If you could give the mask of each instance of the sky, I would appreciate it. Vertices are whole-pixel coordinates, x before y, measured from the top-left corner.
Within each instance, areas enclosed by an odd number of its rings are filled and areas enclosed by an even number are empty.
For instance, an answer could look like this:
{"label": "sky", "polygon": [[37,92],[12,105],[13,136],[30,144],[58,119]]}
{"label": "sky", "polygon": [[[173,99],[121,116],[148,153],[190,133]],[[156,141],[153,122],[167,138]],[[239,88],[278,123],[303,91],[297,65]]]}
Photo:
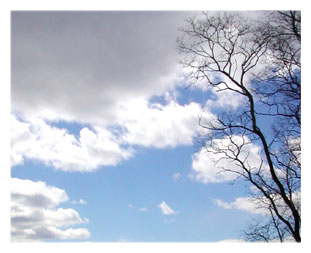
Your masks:
{"label": "sky", "polygon": [[[243,102],[240,97],[227,94],[222,95],[206,88],[205,84],[192,85],[187,78],[187,70],[183,69],[178,62],[180,58],[176,42],[185,19],[200,14],[195,12],[12,12],[11,17],[11,113],[10,117],[11,139],[11,241],[76,242],[216,242],[240,240],[241,231],[252,217],[260,217],[265,214],[250,205],[245,182],[239,181],[230,185],[235,176],[228,174],[218,174],[212,161],[219,158],[209,155],[201,148],[197,139],[198,134],[207,134],[198,125],[199,117],[212,121],[219,111],[237,107]],[[258,164],[260,155],[256,145],[252,143],[250,162]]]}

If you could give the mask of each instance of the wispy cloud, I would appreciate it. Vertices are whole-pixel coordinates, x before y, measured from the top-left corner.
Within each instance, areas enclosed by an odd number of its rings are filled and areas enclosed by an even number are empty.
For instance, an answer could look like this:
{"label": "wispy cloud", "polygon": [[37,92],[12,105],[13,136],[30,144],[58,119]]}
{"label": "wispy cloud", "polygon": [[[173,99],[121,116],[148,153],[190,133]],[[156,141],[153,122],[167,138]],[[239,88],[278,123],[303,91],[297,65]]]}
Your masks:
{"label": "wispy cloud", "polygon": [[74,200],[70,202],[73,204],[80,204],[84,205],[88,203],[84,200],[82,199],[77,200],[79,201]]}
{"label": "wispy cloud", "polygon": [[219,199],[215,199],[214,202],[216,205],[225,209],[232,209],[233,205],[232,203],[225,202]]}
{"label": "wispy cloud", "polygon": [[164,222],[166,224],[174,223],[175,221],[175,219],[164,219],[163,223]]}
{"label": "wispy cloud", "polygon": [[[260,197],[239,197],[234,200],[235,201],[230,202],[226,202],[219,199],[215,199],[214,202],[217,205],[225,209],[235,209],[243,211],[254,214],[266,215],[270,215],[269,208],[270,202],[265,199],[266,198]],[[285,204],[281,198],[274,200],[277,206],[280,208],[285,207],[282,211],[283,214],[286,215],[290,216],[291,215]],[[301,194],[301,192],[297,191],[296,191],[292,193],[292,199],[297,206],[300,206]]]}
{"label": "wispy cloud", "polygon": [[236,198],[235,201],[231,202],[226,202],[219,199],[215,199],[214,202],[217,205],[225,209],[235,209],[248,212],[248,213],[265,215],[269,213],[268,212],[267,209],[263,208],[258,208],[257,202],[253,199],[249,197],[238,197],[240,198]]}
{"label": "wispy cloud", "polygon": [[173,176],[173,180],[176,182],[181,178],[181,174],[179,173],[175,173]]}
{"label": "wispy cloud", "polygon": [[143,212],[147,212],[149,210],[145,207],[138,209],[138,211]]}
{"label": "wispy cloud", "polygon": [[177,213],[170,207],[168,205],[165,201],[162,201],[158,206],[160,209],[163,215],[176,215]]}

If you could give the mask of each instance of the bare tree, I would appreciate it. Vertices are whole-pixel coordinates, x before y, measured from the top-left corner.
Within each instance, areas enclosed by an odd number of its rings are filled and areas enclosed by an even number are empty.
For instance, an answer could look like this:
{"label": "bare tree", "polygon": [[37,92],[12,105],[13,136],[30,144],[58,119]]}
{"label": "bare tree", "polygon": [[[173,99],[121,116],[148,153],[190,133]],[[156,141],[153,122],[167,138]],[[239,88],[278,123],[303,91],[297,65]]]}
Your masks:
{"label": "bare tree", "polygon": [[[300,152],[301,104],[300,76],[301,68],[300,59],[301,21],[300,12],[296,11],[276,12],[260,12],[254,13],[261,18],[254,18],[248,13],[229,12],[211,13],[204,13],[200,16],[189,19],[186,26],[181,29],[182,35],[178,40],[178,45],[183,57],[182,64],[189,72],[189,77],[193,82],[204,81],[210,87],[220,92],[230,92],[241,98],[242,103],[237,109],[226,110],[218,116],[218,120],[210,122],[201,117],[199,123],[202,128],[209,130],[209,134],[201,137],[206,150],[221,157],[215,163],[215,167],[223,159],[230,161],[231,166],[220,167],[223,173],[235,173],[237,177],[249,181],[251,199],[256,207],[265,210],[266,216],[260,221],[256,220],[250,223],[244,234],[246,239],[252,241],[269,241],[277,239],[281,241],[291,238],[300,243],[301,214],[300,209],[301,175]],[[260,147],[260,156],[255,160],[251,158],[250,144]]]}

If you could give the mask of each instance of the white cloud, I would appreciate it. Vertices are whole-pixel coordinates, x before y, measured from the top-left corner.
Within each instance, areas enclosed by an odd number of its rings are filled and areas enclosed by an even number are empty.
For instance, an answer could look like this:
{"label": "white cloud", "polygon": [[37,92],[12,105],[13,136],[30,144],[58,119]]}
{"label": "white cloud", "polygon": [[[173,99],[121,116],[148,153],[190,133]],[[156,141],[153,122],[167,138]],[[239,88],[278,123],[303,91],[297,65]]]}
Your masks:
{"label": "white cloud", "polygon": [[25,206],[40,207],[51,207],[56,206],[60,204],[69,200],[69,199],[65,191],[56,187],[47,185],[43,182],[39,181],[35,182],[28,180],[24,180],[16,178],[12,178],[10,182],[11,188],[11,195],[13,200],[17,200],[20,204]]}
{"label": "white cloud", "polygon": [[147,212],[149,210],[145,207],[141,207],[143,208],[138,209],[138,211],[143,212]]}
{"label": "white cloud", "polygon": [[206,106],[210,108],[220,109],[225,110],[234,110],[241,106],[244,101],[245,101],[245,97],[242,95],[236,92],[226,89],[228,88],[240,91],[240,90],[229,78],[224,76],[217,73],[210,73],[210,77],[215,79],[214,81],[218,83],[221,80],[227,84],[222,83],[217,86],[217,88],[208,86],[208,89],[206,83],[201,84],[197,87],[199,88],[203,91],[210,90],[212,93],[212,98],[214,99],[211,99],[206,102]]}
{"label": "white cloud", "polygon": [[[137,211],[142,212],[147,212],[148,210],[148,208],[147,207],[143,207],[141,208],[137,208]],[[135,208],[136,209],[134,205],[132,204],[128,204],[128,208],[132,209]]]}
{"label": "white cloud", "polygon": [[216,92],[216,90],[214,89],[212,89],[213,93],[216,97],[216,99],[214,100],[208,100],[207,102],[207,106],[215,108],[220,107],[223,109],[227,109],[232,110],[237,109],[243,102],[245,98],[241,95],[237,93],[230,91],[226,91]]}
{"label": "white cloud", "polygon": [[165,201],[162,201],[158,206],[160,209],[162,213],[162,214],[167,215],[174,215],[177,213],[170,207],[169,207]]}
{"label": "white cloud", "polygon": [[219,199],[214,200],[214,203],[219,206],[225,209],[235,209],[248,212],[248,213],[265,215],[268,214],[268,210],[263,208],[258,208],[257,204],[259,204],[253,198],[249,197],[239,197],[233,202],[225,202]]}
{"label": "white cloud", "polygon": [[179,145],[191,145],[193,138],[199,131],[198,120],[199,115],[204,115],[204,119],[210,119],[215,116],[208,112],[204,112],[203,108],[198,104],[193,102],[186,105],[180,105],[174,101],[170,101],[167,105],[162,105],[157,103],[151,104],[145,99],[137,99],[126,101],[120,105],[115,113],[119,120],[118,125],[111,126],[110,130],[102,126],[93,126],[93,130],[86,127],[80,130],[80,135],[76,137],[68,132],[65,128],[61,129],[50,125],[45,120],[37,118],[24,118],[23,121],[12,115],[11,118],[11,162],[12,166],[22,164],[25,158],[39,160],[45,164],[64,171],[90,171],[95,170],[100,166],[116,165],[134,155],[134,150],[129,145],[138,145],[146,147],[153,147],[160,148],[175,147]]}
{"label": "white cloud", "polygon": [[173,180],[176,182],[177,181],[181,178],[181,174],[179,173],[175,173],[173,176]]}
{"label": "white cloud", "polygon": [[11,165],[14,166],[14,165],[23,163],[24,159],[23,157],[23,153],[22,151],[27,148],[26,147],[25,143],[26,143],[31,139],[30,128],[29,124],[19,121],[18,121],[12,114],[10,118],[11,122],[10,121],[11,125],[10,131],[11,137]]}
{"label": "white cloud", "polygon": [[290,137],[288,140],[288,144],[287,144],[289,148],[299,163],[301,163],[301,138],[299,137]]}
{"label": "white cloud", "polygon": [[82,199],[77,200],[79,201],[74,200],[70,202],[73,204],[80,204],[84,205],[88,203],[84,200]]}
{"label": "white cloud", "polygon": [[[205,183],[217,183],[234,180],[238,175],[234,172],[242,173],[243,171],[237,162],[227,157],[233,157],[237,154],[238,150],[236,146],[232,145],[230,139],[226,137],[222,139],[216,139],[213,141],[213,145],[218,148],[226,152],[226,153],[218,152],[220,153],[215,152],[211,147],[203,147],[200,152],[193,154],[192,159],[192,172],[196,180]],[[236,145],[242,148],[241,149],[238,156],[241,161],[244,161],[247,157],[247,163],[244,165],[254,172],[254,170],[258,170],[260,166],[262,161],[260,151],[261,153],[260,147],[250,142],[249,138],[245,136],[244,137],[238,136],[231,136]],[[225,171],[222,169],[229,169],[236,172]],[[263,172],[265,169],[265,164],[263,164]]]}
{"label": "white cloud", "polygon": [[[261,196],[256,197],[240,197],[236,198],[233,202],[226,202],[219,199],[215,199],[214,202],[217,205],[225,209],[235,209],[247,212],[253,214],[270,215],[268,208],[270,205],[270,201],[265,198]],[[280,195],[270,195],[271,198],[274,199],[274,202],[278,208],[278,211],[284,216],[291,216],[291,211],[284,202]],[[297,209],[300,210],[301,192],[297,191],[292,194],[292,199]]]}
{"label": "white cloud", "polygon": [[[192,171],[196,180],[205,183],[218,183],[228,181],[230,181],[236,178],[237,176],[236,174],[229,172],[224,172],[219,168],[215,165],[215,155],[210,154],[203,152],[206,150],[202,150],[202,152],[198,152],[192,155]],[[220,159],[220,154],[219,157]]]}
{"label": "white cloud", "polygon": [[36,182],[30,180],[26,180],[15,178],[11,178],[11,237],[12,241],[33,241],[55,239],[59,239],[63,240],[70,239],[85,239],[89,237],[90,233],[86,228],[71,228],[71,227],[79,224],[88,223],[88,219],[80,217],[76,210],[71,209],[57,208],[60,204],[69,200],[68,196],[64,190],[53,186],[50,186],[45,183],[40,181]]}
{"label": "white cloud", "polygon": [[167,147],[174,147],[178,145],[192,145],[192,139],[196,134],[199,129],[198,120],[199,115],[204,115],[206,119],[213,117],[212,113],[204,112],[201,106],[196,103],[192,103],[185,105],[180,105],[174,101],[172,101],[166,105],[156,104],[149,104],[147,100],[137,99],[124,104],[124,105],[120,111],[120,124],[125,130],[123,138],[124,141],[129,144],[135,144],[148,147],[164,148]]}
{"label": "white cloud", "polygon": [[225,209],[232,209],[232,204],[230,203],[225,202],[219,199],[215,199],[214,202],[215,204]]}
{"label": "white cloud", "polygon": [[62,129],[50,126],[42,120],[38,119],[31,119],[27,122],[21,122],[13,116],[11,118],[12,131],[11,154],[11,162],[13,166],[22,163],[24,158],[40,160],[47,165],[53,166],[54,168],[66,171],[91,171],[96,169],[100,166],[111,165],[116,165],[121,161],[128,158],[132,155],[132,151],[127,149],[123,149],[118,142],[117,138],[108,131],[104,129],[97,129],[93,131],[88,128],[84,128],[80,131],[80,135],[78,139],[73,135],[68,133],[66,129]]}

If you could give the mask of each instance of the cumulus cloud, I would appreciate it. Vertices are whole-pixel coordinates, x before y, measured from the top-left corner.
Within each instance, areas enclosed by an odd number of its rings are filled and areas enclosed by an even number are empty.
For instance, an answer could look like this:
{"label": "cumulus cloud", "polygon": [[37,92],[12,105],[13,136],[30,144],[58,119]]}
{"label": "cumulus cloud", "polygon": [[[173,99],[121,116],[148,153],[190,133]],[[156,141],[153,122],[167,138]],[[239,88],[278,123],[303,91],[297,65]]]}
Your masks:
{"label": "cumulus cloud", "polygon": [[129,145],[136,145],[159,148],[175,147],[179,145],[191,145],[193,138],[199,131],[198,120],[198,115],[204,115],[205,119],[211,119],[214,115],[206,111],[198,104],[193,102],[182,106],[173,100],[164,105],[157,103],[150,103],[144,99],[136,99],[123,103],[115,113],[119,119],[118,125],[113,125],[108,128],[94,125],[92,129],[85,127],[81,129],[78,138],[71,134],[64,128],[59,128],[49,125],[49,123],[42,119],[32,117],[21,119],[12,115],[11,118],[11,160],[12,166],[23,163],[24,159],[36,159],[41,161],[46,164],[65,171],[91,171],[96,169],[100,166],[117,165],[122,161],[128,159],[133,156],[135,152]]}
{"label": "cumulus cloud", "polygon": [[185,105],[180,105],[174,101],[170,101],[167,105],[163,105],[156,103],[151,104],[147,102],[149,101],[136,99],[126,104],[120,114],[125,116],[120,116],[120,124],[125,130],[123,137],[124,141],[129,144],[135,144],[147,147],[165,148],[166,147],[174,147],[178,145],[191,145],[193,137],[196,135],[199,129],[198,122],[198,116],[201,115],[208,119],[214,116],[210,113],[206,112],[198,103],[192,103]]}
{"label": "cumulus cloud", "polygon": [[[22,116],[18,119],[12,116],[12,136],[11,161],[12,165],[22,164],[25,159],[35,159],[55,168],[67,171],[92,171],[101,166],[116,165],[134,155],[134,150],[128,146],[138,145],[146,147],[164,148],[192,144],[192,140],[198,130],[198,115],[208,119],[212,116],[200,104],[193,102],[182,106],[175,101],[175,88],[184,83],[184,71],[180,69],[178,62],[179,55],[176,49],[176,40],[178,29],[185,18],[195,14],[188,12],[14,12],[12,18],[12,112]],[[87,123],[89,127],[83,128],[77,137],[50,124],[60,120],[81,123]],[[150,103],[150,99],[155,96],[165,97],[165,104]]]}
{"label": "cumulus cloud", "polygon": [[[214,148],[222,150],[225,152],[215,152],[211,146],[202,148],[200,152],[193,154],[192,159],[192,172],[195,179],[204,183],[217,183],[234,180],[238,175],[234,172],[242,173],[243,171],[237,162],[232,160],[231,158],[238,154],[238,158],[242,161],[247,160],[246,166],[252,171],[260,169],[261,164],[263,167],[263,172],[265,169],[265,165],[262,161],[260,147],[250,142],[249,138],[245,136],[244,137],[235,135],[237,136],[231,136],[231,141],[228,137],[213,140]],[[237,146],[231,144],[232,140]],[[239,153],[237,147],[240,147]],[[230,171],[223,171],[225,170],[232,170]]]}
{"label": "cumulus cloud", "polygon": [[115,112],[120,101],[139,97],[147,99],[155,95],[160,95],[173,88],[180,79],[182,72],[178,63],[179,56],[176,46],[176,40],[178,29],[185,18],[194,14],[185,12],[12,12],[12,109],[27,114],[35,115],[52,120],[60,119],[81,122],[108,124],[118,122]]}
{"label": "cumulus cloud", "polygon": [[176,212],[170,207],[168,205],[165,201],[162,201],[158,206],[160,209],[163,215],[176,215]]}
{"label": "cumulus cloud", "polygon": [[68,196],[65,191],[56,187],[47,185],[43,182],[39,181],[38,182],[34,182],[30,180],[24,180],[16,178],[12,178],[10,183],[11,187],[11,194],[12,200],[16,201],[22,205],[26,206],[39,207],[51,207],[56,206],[60,204],[69,200]]}
{"label": "cumulus cloud", "polygon": [[132,155],[132,151],[128,149],[123,149],[117,140],[115,136],[105,129],[90,130],[89,128],[83,128],[80,132],[79,138],[77,138],[66,130],[51,126],[42,120],[37,119],[33,119],[23,122],[13,116],[11,118],[12,135],[11,150],[11,165],[15,165],[23,163],[24,158],[39,160],[46,164],[65,171],[91,171],[96,169],[100,166],[114,165],[118,164],[121,160],[127,159]]}
{"label": "cumulus cloud", "polygon": [[71,227],[79,224],[88,223],[88,219],[80,217],[77,211],[70,208],[66,209],[58,207],[60,204],[69,200],[69,198],[65,191],[59,188],[52,186],[40,181],[36,182],[30,180],[26,180],[15,178],[11,178],[11,237],[12,241],[35,241],[55,239],[67,240],[70,239],[85,239],[89,237],[90,233],[86,228],[73,228]]}

